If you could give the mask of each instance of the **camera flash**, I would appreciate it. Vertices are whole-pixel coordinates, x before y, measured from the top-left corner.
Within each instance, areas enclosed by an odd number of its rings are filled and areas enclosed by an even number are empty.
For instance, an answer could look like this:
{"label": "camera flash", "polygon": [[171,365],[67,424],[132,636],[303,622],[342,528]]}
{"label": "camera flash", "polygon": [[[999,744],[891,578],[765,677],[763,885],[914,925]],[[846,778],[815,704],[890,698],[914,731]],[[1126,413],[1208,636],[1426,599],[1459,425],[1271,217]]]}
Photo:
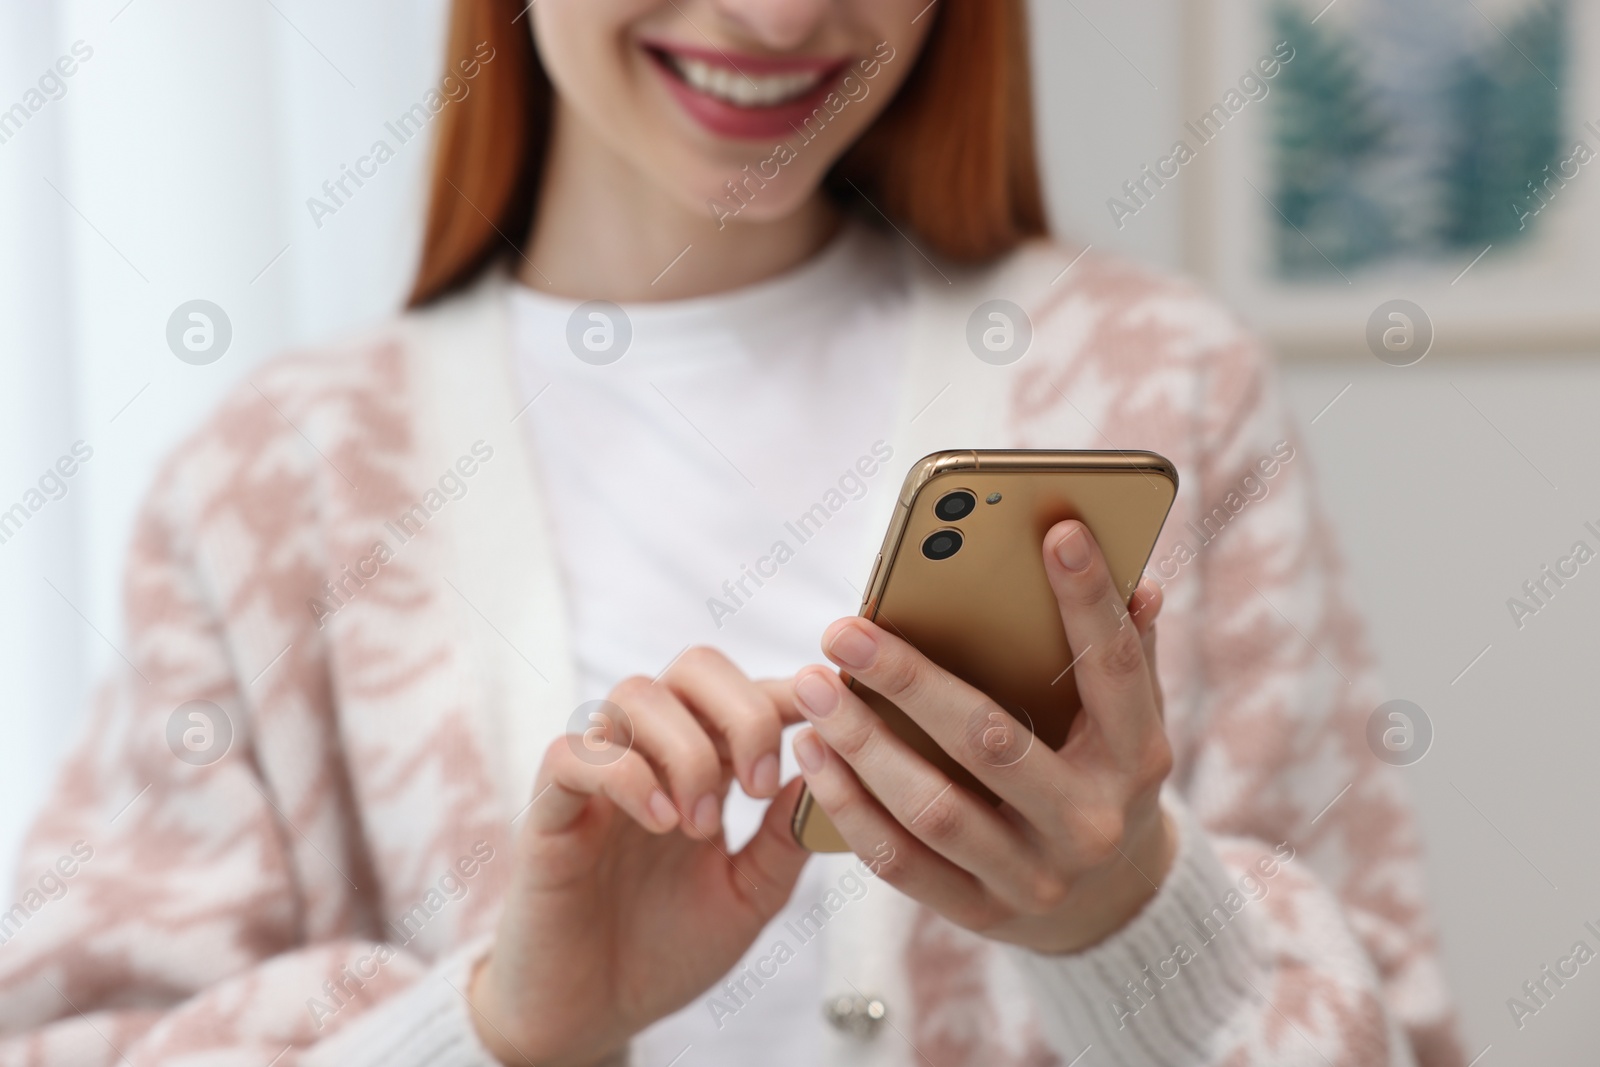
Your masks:
{"label": "camera flash", "polygon": [[993,492],[987,496],[986,503],[992,505],[998,503],[1002,499],[1001,494],[997,492]]}

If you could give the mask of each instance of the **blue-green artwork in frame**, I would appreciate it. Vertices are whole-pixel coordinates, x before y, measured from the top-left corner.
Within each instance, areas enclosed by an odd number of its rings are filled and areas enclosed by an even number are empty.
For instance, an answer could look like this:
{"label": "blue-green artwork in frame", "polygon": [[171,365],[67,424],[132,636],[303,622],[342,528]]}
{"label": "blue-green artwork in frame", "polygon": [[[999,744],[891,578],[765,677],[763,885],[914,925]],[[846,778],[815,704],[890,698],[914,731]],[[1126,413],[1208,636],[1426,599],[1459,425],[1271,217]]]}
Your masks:
{"label": "blue-green artwork in frame", "polygon": [[1188,238],[1192,261],[1285,350],[1343,348],[1359,355],[1364,317],[1388,298],[1410,299],[1429,311],[1445,348],[1600,350],[1600,300],[1593,295],[1600,270],[1600,4],[1585,0],[1199,0],[1188,116],[1204,115],[1261,55],[1285,57],[1263,100],[1238,114],[1200,150],[1203,178],[1192,193]]}
{"label": "blue-green artwork in frame", "polygon": [[1476,253],[1488,244],[1525,242],[1542,225],[1541,214],[1577,172],[1561,166],[1567,156],[1569,109],[1558,85],[1567,77],[1571,45],[1569,0],[1531,2],[1488,33],[1472,4],[1439,0],[1384,0],[1347,25],[1329,17],[1315,21],[1297,4],[1279,0],[1272,7],[1274,33],[1293,47],[1297,58],[1283,69],[1271,114],[1272,191],[1281,214],[1274,241],[1276,270],[1283,276],[1316,278],[1399,257],[1453,258]]}

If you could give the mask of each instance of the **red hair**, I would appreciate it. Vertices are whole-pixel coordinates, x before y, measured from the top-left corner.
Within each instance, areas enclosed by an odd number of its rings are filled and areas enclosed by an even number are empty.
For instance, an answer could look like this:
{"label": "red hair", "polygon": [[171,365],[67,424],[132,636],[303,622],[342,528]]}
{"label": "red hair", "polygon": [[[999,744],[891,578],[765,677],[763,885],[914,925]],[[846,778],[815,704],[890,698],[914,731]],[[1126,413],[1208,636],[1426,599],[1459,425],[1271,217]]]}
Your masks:
{"label": "red hair", "polygon": [[[827,189],[844,204],[864,196],[930,252],[957,262],[987,262],[1047,230],[1035,152],[1027,32],[1022,0],[942,0],[923,52],[895,100],[828,174]],[[447,55],[453,70],[488,44],[494,60],[482,63],[472,93],[446,109],[440,120],[421,261],[407,305],[418,307],[465,286],[506,254],[521,250],[529,233],[550,130],[554,91],[535,49],[522,0],[453,0]]]}

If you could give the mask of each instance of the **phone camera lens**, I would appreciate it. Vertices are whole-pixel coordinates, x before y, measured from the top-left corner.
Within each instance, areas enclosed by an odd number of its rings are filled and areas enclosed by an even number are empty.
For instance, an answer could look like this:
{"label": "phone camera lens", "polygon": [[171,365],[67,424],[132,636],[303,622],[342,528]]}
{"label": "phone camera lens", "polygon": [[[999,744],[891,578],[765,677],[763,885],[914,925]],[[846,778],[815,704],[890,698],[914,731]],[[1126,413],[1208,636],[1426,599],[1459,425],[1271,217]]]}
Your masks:
{"label": "phone camera lens", "polygon": [[923,541],[922,550],[924,556],[931,560],[938,561],[949,559],[959,551],[963,542],[962,534],[952,529],[942,529],[931,534]]}
{"label": "phone camera lens", "polygon": [[935,505],[935,514],[941,521],[950,522],[958,521],[966,517],[975,509],[976,499],[973,494],[964,490],[958,490],[944,496]]}

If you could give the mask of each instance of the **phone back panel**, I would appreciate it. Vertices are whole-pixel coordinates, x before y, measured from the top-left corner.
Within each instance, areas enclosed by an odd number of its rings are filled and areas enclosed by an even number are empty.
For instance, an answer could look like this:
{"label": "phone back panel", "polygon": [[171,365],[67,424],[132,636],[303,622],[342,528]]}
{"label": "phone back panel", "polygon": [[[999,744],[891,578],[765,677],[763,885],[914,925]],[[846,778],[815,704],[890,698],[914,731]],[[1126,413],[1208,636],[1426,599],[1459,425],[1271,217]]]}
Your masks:
{"label": "phone back panel", "polygon": [[[860,612],[1000,704],[1042,743],[1059,749],[1081,704],[1069,666],[1075,661],[1041,560],[1044,535],[1055,523],[1072,517],[1084,522],[1101,547],[1123,601],[1131,597],[1176,494],[1178,476],[1170,463],[1155,454],[1111,452],[972,451],[934,454],[916,464],[908,477]],[[997,799],[896,706],[852,679],[849,684],[903,739],[960,784],[995,803]],[[793,826],[798,840],[813,851],[842,851],[846,845],[807,793],[797,809]],[[947,522],[934,511],[938,502],[957,490],[971,493],[977,504],[965,517]],[[947,558],[933,560],[922,549],[929,537],[951,529],[961,534],[961,548]],[[975,722],[988,719],[994,708],[974,707]]]}

